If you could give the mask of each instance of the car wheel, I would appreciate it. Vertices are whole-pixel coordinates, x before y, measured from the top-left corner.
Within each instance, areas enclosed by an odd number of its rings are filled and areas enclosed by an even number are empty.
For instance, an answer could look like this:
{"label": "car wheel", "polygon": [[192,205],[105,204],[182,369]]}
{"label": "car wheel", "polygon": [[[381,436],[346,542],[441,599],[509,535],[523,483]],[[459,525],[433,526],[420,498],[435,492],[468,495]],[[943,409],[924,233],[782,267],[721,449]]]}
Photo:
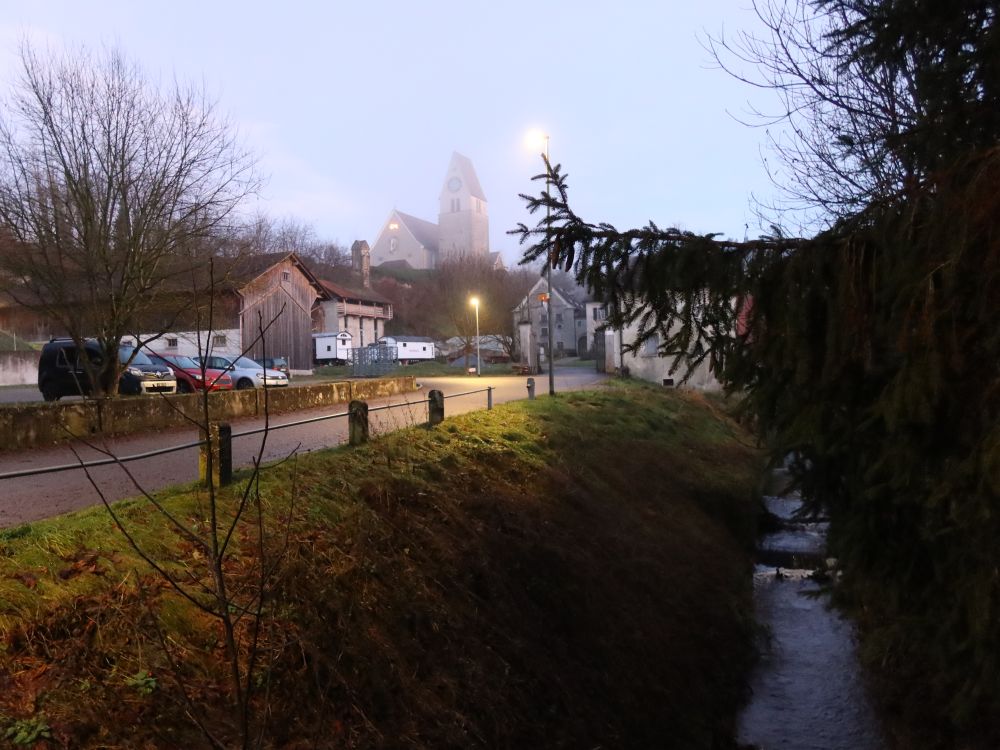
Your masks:
{"label": "car wheel", "polygon": [[250,389],[254,388],[254,384],[250,379],[246,378],[242,378],[237,382],[236,389],[239,390],[243,390]]}
{"label": "car wheel", "polygon": [[178,379],[177,384],[177,393],[187,394],[193,392],[191,385],[186,381]]}
{"label": "car wheel", "polygon": [[59,400],[61,394],[49,383],[44,383],[40,388],[44,401],[50,402]]}

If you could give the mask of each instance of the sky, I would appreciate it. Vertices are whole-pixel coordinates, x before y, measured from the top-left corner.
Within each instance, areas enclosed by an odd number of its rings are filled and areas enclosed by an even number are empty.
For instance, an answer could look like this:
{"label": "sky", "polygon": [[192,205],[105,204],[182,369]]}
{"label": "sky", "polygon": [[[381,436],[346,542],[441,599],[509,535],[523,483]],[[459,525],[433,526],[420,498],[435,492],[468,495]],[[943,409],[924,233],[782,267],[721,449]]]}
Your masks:
{"label": "sky", "polygon": [[525,145],[525,134],[534,127],[549,133],[551,158],[568,172],[570,203],[586,221],[607,221],[622,229],[648,223],[737,238],[760,234],[751,196],[767,199],[775,193],[761,160],[765,132],[738,122],[754,92],[718,69],[702,44],[707,36],[752,27],[753,16],[740,0],[703,0],[697,3],[662,0],[539,0],[394,2],[174,0],[168,3],[43,0],[0,4],[0,88],[8,90],[15,71],[19,40],[53,48],[117,46],[155,79],[200,82],[235,123],[247,146],[257,153],[266,184],[248,211],[259,210],[278,220],[290,217],[313,226],[319,238],[350,245],[356,238],[373,242],[393,208],[437,222],[439,193],[453,150],[471,158],[488,201],[491,250],[500,250],[509,265],[521,258],[517,238],[505,234],[522,221],[533,224],[517,194],[537,190],[529,178],[543,169],[539,151]]}

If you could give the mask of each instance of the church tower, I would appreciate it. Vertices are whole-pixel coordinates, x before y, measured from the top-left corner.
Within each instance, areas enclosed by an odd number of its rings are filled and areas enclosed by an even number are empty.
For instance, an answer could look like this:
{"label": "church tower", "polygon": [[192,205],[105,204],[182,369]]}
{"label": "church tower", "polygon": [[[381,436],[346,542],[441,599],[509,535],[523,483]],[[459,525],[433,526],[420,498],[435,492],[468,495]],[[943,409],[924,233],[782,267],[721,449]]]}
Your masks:
{"label": "church tower", "polygon": [[440,203],[438,229],[438,262],[467,255],[489,257],[489,239],[487,201],[471,161],[461,154],[454,152],[446,174],[439,198]]}

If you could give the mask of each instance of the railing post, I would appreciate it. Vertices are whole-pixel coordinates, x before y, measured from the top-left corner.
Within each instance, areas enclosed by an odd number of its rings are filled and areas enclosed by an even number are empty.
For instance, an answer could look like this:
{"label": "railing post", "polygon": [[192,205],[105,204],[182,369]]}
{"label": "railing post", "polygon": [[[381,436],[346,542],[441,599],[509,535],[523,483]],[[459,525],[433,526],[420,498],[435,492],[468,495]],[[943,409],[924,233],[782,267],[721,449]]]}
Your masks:
{"label": "railing post", "polygon": [[428,411],[429,425],[433,426],[440,423],[444,420],[444,395],[442,391],[436,389],[430,391],[428,395]]}
{"label": "railing post", "polygon": [[364,401],[352,400],[349,405],[349,445],[356,446],[368,442],[369,436],[368,404]]}
{"label": "railing post", "polygon": [[226,486],[232,483],[233,467],[232,440],[232,426],[228,423],[219,423],[217,427],[218,431],[218,486]]}
{"label": "railing post", "polygon": [[528,398],[530,400],[535,400],[535,381],[533,377],[528,377],[526,383],[527,384]]}
{"label": "railing post", "polygon": [[488,385],[487,390],[487,409],[492,411],[493,405],[493,387]]}
{"label": "railing post", "polygon": [[199,479],[205,486],[209,486],[213,481],[219,487],[219,471],[220,467],[219,444],[219,423],[209,423],[207,429],[201,428],[200,433],[201,440],[204,441],[199,453]]}

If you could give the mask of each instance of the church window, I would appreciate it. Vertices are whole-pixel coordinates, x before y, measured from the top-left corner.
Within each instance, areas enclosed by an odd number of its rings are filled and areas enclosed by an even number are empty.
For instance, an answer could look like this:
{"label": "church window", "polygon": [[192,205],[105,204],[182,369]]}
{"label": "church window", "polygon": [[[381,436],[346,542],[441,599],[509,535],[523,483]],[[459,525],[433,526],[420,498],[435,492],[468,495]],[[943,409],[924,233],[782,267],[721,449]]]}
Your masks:
{"label": "church window", "polygon": [[394,237],[390,238],[389,249],[391,253],[397,252],[398,246],[398,238]]}

